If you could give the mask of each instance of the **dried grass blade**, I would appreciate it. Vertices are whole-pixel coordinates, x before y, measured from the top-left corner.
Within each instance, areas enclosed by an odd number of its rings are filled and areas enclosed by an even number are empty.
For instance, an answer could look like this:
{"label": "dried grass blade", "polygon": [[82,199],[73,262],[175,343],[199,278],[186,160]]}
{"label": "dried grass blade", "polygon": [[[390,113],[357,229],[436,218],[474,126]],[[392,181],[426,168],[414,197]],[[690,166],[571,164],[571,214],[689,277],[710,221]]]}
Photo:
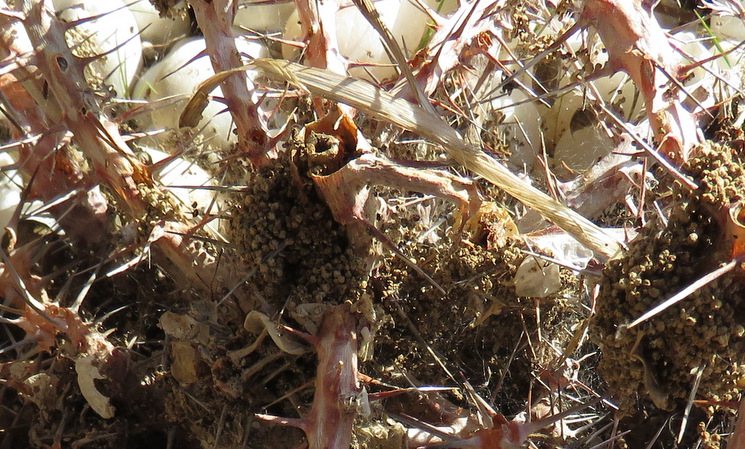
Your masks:
{"label": "dried grass blade", "polygon": [[679,446],[682,441],[688,422],[690,414],[703,374],[707,364],[704,365],[695,367],[691,373],[696,376],[692,387],[689,396],[683,415],[679,431],[677,437],[676,442]]}
{"label": "dried grass blade", "polygon": [[252,62],[248,67],[255,67],[267,76],[294,84],[316,95],[346,104],[375,117],[413,132],[443,146],[457,162],[486,179],[523,203],[537,211],[592,250],[602,259],[609,259],[621,253],[623,247],[615,239],[589,220],[522,180],[485,152],[469,144],[442,118],[404,99],[394,97],[385,91],[365,81],[341,76],[322,69],[307,67],[287,61],[272,59],[260,59]]}

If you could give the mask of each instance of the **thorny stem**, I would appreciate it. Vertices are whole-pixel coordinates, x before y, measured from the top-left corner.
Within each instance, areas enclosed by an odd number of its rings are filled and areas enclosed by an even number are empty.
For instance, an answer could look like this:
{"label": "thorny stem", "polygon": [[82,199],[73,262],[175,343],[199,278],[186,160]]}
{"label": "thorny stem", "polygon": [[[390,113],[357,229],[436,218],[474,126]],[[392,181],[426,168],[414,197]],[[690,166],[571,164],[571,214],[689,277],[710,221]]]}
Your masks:
{"label": "thorny stem", "polygon": [[305,336],[318,352],[318,362],[315,385],[315,394],[311,410],[308,416],[302,419],[290,419],[260,414],[256,417],[272,422],[299,427],[304,431],[307,437],[309,449],[349,449],[352,438],[352,428],[360,406],[366,406],[363,390],[358,381],[357,360],[358,338],[358,322],[349,302],[329,309],[324,315],[317,336]]}
{"label": "thorny stem", "polygon": [[[462,8],[450,19],[438,26],[432,41],[427,47],[427,54],[417,58],[418,61],[422,61],[416,72],[416,78],[426,96],[432,94],[441,82],[444,75],[460,64],[460,56],[464,50],[475,43],[477,36],[484,32],[499,35],[492,20],[484,19],[497,5],[498,1],[477,1],[470,4],[468,8]],[[417,95],[411,92],[412,86],[407,85],[396,95],[401,98],[409,98]]]}
{"label": "thorny stem", "polygon": [[307,46],[306,61],[308,65],[314,67],[324,68],[341,75],[347,74],[348,61],[341,55],[337,41],[336,24],[336,14],[339,9],[339,2],[335,0],[322,1],[310,0],[295,0],[303,33],[307,39]]}
{"label": "thorny stem", "polygon": [[[271,157],[275,156],[266,128],[261,119],[257,103],[253,103],[250,91],[252,84],[245,71],[235,71],[222,82],[222,88],[225,103],[235,123],[238,135],[238,152],[247,155],[256,166],[261,166]],[[219,73],[243,66],[232,30],[233,22],[238,5],[237,0],[191,0],[190,3],[194,11],[198,23],[204,35],[207,50],[215,72]]]}
{"label": "thorny stem", "polygon": [[34,63],[42,74],[60,109],[61,117],[49,117],[64,120],[78,142],[89,145],[93,142],[99,151],[91,151],[89,155],[98,169],[104,172],[99,174],[109,181],[110,186],[131,210],[133,214],[140,215],[146,211],[143,202],[134,200],[140,195],[136,184],[142,182],[151,183],[143,167],[133,163],[133,157],[114,125],[103,114],[81,71],[76,70],[75,57],[67,45],[62,24],[56,20],[53,13],[45,6],[45,2],[34,2],[30,0],[23,0],[23,11],[26,17],[24,25],[35,51]]}
{"label": "thorny stem", "polygon": [[[136,159],[119,132],[117,125],[102,111],[98,100],[89,87],[84,76],[84,61],[74,55],[66,43],[65,33],[69,27],[59,21],[50,9],[48,1],[23,0],[22,22],[32,46],[28,62],[35,67],[20,66],[17,77],[38,105],[37,120],[29,122],[31,134],[37,133],[43,136],[33,147],[21,169],[31,176],[38,169],[45,170],[33,178],[42,183],[35,190],[44,202],[65,194],[73,187],[84,187],[86,204],[81,209],[91,211],[93,216],[104,220],[106,208],[105,199],[92,204],[87,198],[96,183],[102,183],[110,188],[126,216],[137,221],[146,220],[153,229],[149,239],[163,263],[170,264],[170,274],[180,281],[189,281],[194,285],[204,285],[212,276],[210,262],[196,267],[196,261],[203,259],[183,236],[191,233],[190,219],[183,217],[172,199],[165,200],[174,206],[169,219],[147,217],[153,213],[158,214],[153,198],[159,203],[169,196],[153,180],[148,168]],[[94,168],[94,175],[85,180],[80,169],[70,153],[56,150],[60,133],[49,133],[46,123],[62,124],[65,128],[51,127],[51,131],[66,129],[72,132],[74,141]],[[68,217],[69,233],[87,241],[91,217],[91,212],[82,217]],[[22,37],[9,33],[3,35],[2,50],[10,55],[19,54],[18,44]],[[94,235],[100,234],[99,225],[93,225],[97,231]],[[149,198],[143,195],[143,189],[149,192]],[[5,13],[5,22],[12,18]],[[40,166],[39,161],[48,161]]]}
{"label": "thorny stem", "polygon": [[681,66],[675,57],[676,53],[664,32],[650,12],[645,11],[640,0],[629,1],[611,0],[586,0],[579,19],[584,23],[596,29],[608,52],[610,69],[627,72],[645,99],[647,114],[661,148],[661,153],[673,159],[684,161],[688,159],[691,149],[699,140],[696,122],[692,114],[685,110],[677,100],[677,95],[672,96],[672,101],[667,97],[678,88],[665,89],[666,79],[678,77]]}

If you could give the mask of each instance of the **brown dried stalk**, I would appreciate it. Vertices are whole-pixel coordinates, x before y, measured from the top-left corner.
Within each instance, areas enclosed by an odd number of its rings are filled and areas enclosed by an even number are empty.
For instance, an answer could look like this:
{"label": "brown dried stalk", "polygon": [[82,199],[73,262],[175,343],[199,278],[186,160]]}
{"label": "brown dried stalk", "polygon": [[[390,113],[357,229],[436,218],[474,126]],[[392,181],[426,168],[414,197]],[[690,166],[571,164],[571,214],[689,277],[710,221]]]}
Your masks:
{"label": "brown dried stalk", "polygon": [[347,104],[377,118],[409,130],[443,146],[456,161],[481,176],[528,206],[536,210],[596,253],[600,259],[605,260],[621,252],[622,248],[615,238],[585,218],[534,187],[511,172],[491,156],[468,143],[442,118],[402,98],[395,98],[389,93],[367,82],[344,77],[319,69],[307,67],[281,60],[256,60],[253,65],[268,76],[292,83],[319,96]]}
{"label": "brown dried stalk", "polygon": [[314,400],[310,412],[307,417],[300,419],[291,419],[262,414],[257,414],[258,418],[271,422],[298,427],[304,431],[307,437],[309,449],[349,449],[352,438],[352,428],[360,406],[365,399],[363,389],[358,381],[357,358],[358,341],[357,336],[358,322],[349,302],[327,310],[323,317],[317,336],[312,336],[295,332],[311,343],[318,353],[318,361]]}
{"label": "brown dried stalk", "polygon": [[0,249],[0,290],[5,300],[5,306],[7,310],[18,315],[15,319],[0,317],[0,322],[17,326],[26,333],[24,339],[12,346],[21,354],[21,348],[27,345],[33,346],[24,356],[12,363],[22,362],[37,353],[50,350],[58,345],[57,337],[61,334],[66,336],[65,353],[75,361],[81,392],[96,413],[105,418],[113,418],[116,409],[110,404],[109,399],[99,392],[93,380],[106,378],[101,372],[110,361],[114,352],[114,347],[107,339],[105,335],[97,330],[95,324],[83,320],[78,309],[80,302],[76,301],[71,307],[62,307],[47,296],[41,277],[31,274],[32,261],[39,252],[39,242],[32,242],[20,247],[16,247],[15,233],[11,230],[6,231],[7,247]]}
{"label": "brown dried stalk", "polygon": [[[80,23],[64,23],[58,20],[46,1],[24,0],[22,11],[4,10],[3,19],[14,26],[14,33],[3,33],[0,53],[18,57],[14,73],[38,106],[25,122],[28,133],[42,136],[34,145],[23,147],[21,169],[29,176],[34,176],[34,192],[43,202],[49,202],[77,188],[84,200],[96,183],[106,185],[113,193],[118,205],[127,217],[135,221],[142,221],[153,230],[148,238],[161,261],[172,268],[170,274],[180,281],[188,281],[193,285],[206,285],[206,280],[212,278],[210,262],[197,266],[194,262],[201,259],[199,251],[190,245],[191,240],[183,237],[192,233],[191,219],[182,214],[175,202],[153,179],[149,169],[136,159],[120,134],[117,126],[102,109],[99,100],[89,87],[84,76],[84,67],[97,57],[83,58],[74,55],[65,40],[65,32]],[[86,241],[90,234],[101,236],[97,230],[107,228],[91,221],[91,216],[103,219],[107,204],[98,202],[96,210],[84,204],[82,210],[89,210],[81,216],[73,215],[61,221],[69,235],[79,235],[85,247],[94,247],[100,240]],[[84,176],[81,166],[84,161],[75,159],[70,152],[56,150],[66,131],[72,132],[72,138],[93,170]]]}
{"label": "brown dried stalk", "polygon": [[[268,158],[276,156],[264,122],[261,117],[257,103],[252,102],[251,90],[253,85],[244,71],[234,71],[222,81],[221,86],[225,102],[236,126],[238,137],[238,152],[247,155],[254,164],[258,166],[266,162]],[[207,50],[215,72],[219,73],[244,66],[236,46],[232,28],[238,5],[238,0],[190,0],[190,4],[194,11],[198,24],[204,35]]]}

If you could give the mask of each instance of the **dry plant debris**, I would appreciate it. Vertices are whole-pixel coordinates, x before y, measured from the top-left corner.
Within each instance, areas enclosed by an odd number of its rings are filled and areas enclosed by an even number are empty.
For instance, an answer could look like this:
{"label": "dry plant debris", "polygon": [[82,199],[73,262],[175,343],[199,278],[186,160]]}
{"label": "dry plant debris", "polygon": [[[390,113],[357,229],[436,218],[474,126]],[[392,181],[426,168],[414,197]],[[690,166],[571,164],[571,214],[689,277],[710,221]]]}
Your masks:
{"label": "dry plant debris", "polygon": [[[745,331],[740,316],[742,294],[740,256],[733,250],[738,243],[729,229],[730,209],[743,201],[744,173],[740,158],[730,147],[711,145],[697,151],[700,155],[683,166],[682,171],[690,175],[701,188],[692,193],[674,181],[669,187],[669,215],[665,227],[655,221],[648,224],[631,244],[627,256],[607,264],[604,275],[593,332],[604,355],[600,368],[606,380],[626,400],[625,409],[632,410],[639,394],[648,394],[658,407],[671,410],[687,400],[698,370],[704,370],[696,397],[716,402],[735,400],[743,383],[742,348]],[[697,289],[679,304],[633,328],[623,328],[661,301],[674,295],[703,275],[728,264],[733,258],[738,261],[736,267]]]}
{"label": "dry plant debris", "polygon": [[249,448],[586,447],[745,447],[741,394],[745,386],[745,315],[741,314],[745,260],[744,84],[745,6],[738,0],[691,2],[620,0],[357,1],[353,2],[200,0],[123,3],[119,1],[7,0],[0,2],[0,299],[0,448]]}

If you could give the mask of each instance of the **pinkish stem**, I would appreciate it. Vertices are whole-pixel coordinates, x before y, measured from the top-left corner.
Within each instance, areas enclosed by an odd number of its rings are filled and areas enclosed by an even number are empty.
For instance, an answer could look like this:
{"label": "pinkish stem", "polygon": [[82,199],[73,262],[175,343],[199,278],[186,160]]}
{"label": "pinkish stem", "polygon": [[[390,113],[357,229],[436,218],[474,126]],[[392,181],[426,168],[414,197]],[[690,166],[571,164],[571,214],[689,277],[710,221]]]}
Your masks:
{"label": "pinkish stem", "polygon": [[[378,156],[371,153],[365,153],[351,160],[337,171],[325,176],[311,175],[311,178],[329,206],[336,221],[344,225],[354,226],[358,220],[368,221],[364,213],[371,185],[382,185],[399,188],[405,191],[413,191],[435,195],[456,204],[461,215],[457,218],[457,232],[460,233],[468,219],[476,215],[481,203],[477,187],[474,183],[443,170],[437,170],[411,167],[393,162],[382,156]],[[350,229],[350,240],[356,243],[366,241],[364,236],[368,229]]]}
{"label": "pinkish stem", "polygon": [[336,29],[336,14],[339,9],[339,2],[335,0],[320,1],[312,0],[295,0],[298,12],[302,30],[307,40],[306,62],[308,66],[327,69],[342,76],[347,74],[348,61],[339,52]]}
{"label": "pinkish stem", "polygon": [[675,79],[679,76],[680,64],[676,57],[676,51],[670,43],[666,35],[651,13],[644,9],[641,0],[587,0],[581,12],[581,20],[596,29],[608,51],[610,69],[627,72],[635,83],[645,99],[647,113],[662,154],[677,160],[683,161],[688,160],[692,147],[700,142],[697,133],[698,126],[694,116],[683,108],[678,100],[677,86],[670,86],[670,79]]}
{"label": "pinkish stem", "polygon": [[[440,83],[444,75],[461,64],[461,57],[468,48],[478,44],[477,37],[483,33],[496,33],[494,21],[483,18],[489,10],[493,8],[495,1],[478,1],[474,2],[463,2],[458,11],[453,14],[451,18],[436,25],[436,32],[427,46],[425,53],[417,55],[417,60],[422,62],[415,75],[426,95],[431,95]],[[410,86],[405,86],[400,95],[407,99],[411,94]]]}
{"label": "pinkish stem", "polygon": [[282,424],[300,427],[306,434],[309,449],[349,449],[352,438],[352,430],[359,402],[362,397],[362,389],[358,381],[357,356],[358,343],[357,336],[357,321],[348,302],[330,309],[324,315],[317,336],[306,336],[318,353],[318,361],[314,400],[309,415],[302,419],[288,419],[267,415],[256,415],[261,419]]}
{"label": "pinkish stem", "polygon": [[[32,98],[36,101],[26,106],[21,110],[33,109],[25,125],[29,134],[38,134],[44,136],[31,148],[23,147],[20,168],[29,176],[35,176],[33,190],[41,200],[47,202],[63,196],[76,189],[87,192],[97,183],[108,186],[125,215],[134,220],[142,220],[154,211],[154,204],[140,194],[140,188],[146,188],[160,198],[168,197],[153,180],[148,168],[138,161],[121,136],[117,126],[101,109],[98,99],[89,87],[84,76],[85,61],[73,55],[65,40],[66,24],[59,21],[51,10],[49,1],[23,0],[23,12],[16,12],[23,25],[17,32],[26,31],[30,44],[27,64],[19,65],[14,76],[20,79],[28,96],[16,94],[16,100]],[[202,285],[213,276],[208,265],[194,266],[200,255],[189,245],[190,239],[166,232],[152,243],[157,255],[165,256],[174,269],[170,272],[179,280],[188,280],[197,285]],[[87,195],[82,195],[84,211],[67,215],[70,220],[63,222],[69,235],[79,236],[88,247],[96,246],[104,228],[95,220],[103,220],[106,206],[93,202],[85,203]],[[84,174],[79,162],[67,151],[56,149],[63,130],[70,130],[77,146],[93,169],[93,175]],[[2,33],[0,41],[0,54],[18,54],[26,49],[19,47],[24,40],[18,33]],[[183,227],[191,221],[174,210],[177,216],[173,225],[164,225],[166,229],[177,228],[185,234],[190,233]],[[6,13],[3,18],[6,23],[19,19]]]}
{"label": "pinkish stem", "polygon": [[[238,151],[248,156],[255,165],[263,165],[272,155],[271,142],[266,127],[261,119],[257,104],[252,101],[250,89],[253,85],[244,71],[238,71],[225,79],[221,85],[226,104],[235,123],[238,135]],[[207,50],[215,72],[219,73],[244,66],[237,48],[232,30],[233,23],[238,4],[237,0],[191,0],[190,3],[195,13],[197,21],[204,35]]]}

